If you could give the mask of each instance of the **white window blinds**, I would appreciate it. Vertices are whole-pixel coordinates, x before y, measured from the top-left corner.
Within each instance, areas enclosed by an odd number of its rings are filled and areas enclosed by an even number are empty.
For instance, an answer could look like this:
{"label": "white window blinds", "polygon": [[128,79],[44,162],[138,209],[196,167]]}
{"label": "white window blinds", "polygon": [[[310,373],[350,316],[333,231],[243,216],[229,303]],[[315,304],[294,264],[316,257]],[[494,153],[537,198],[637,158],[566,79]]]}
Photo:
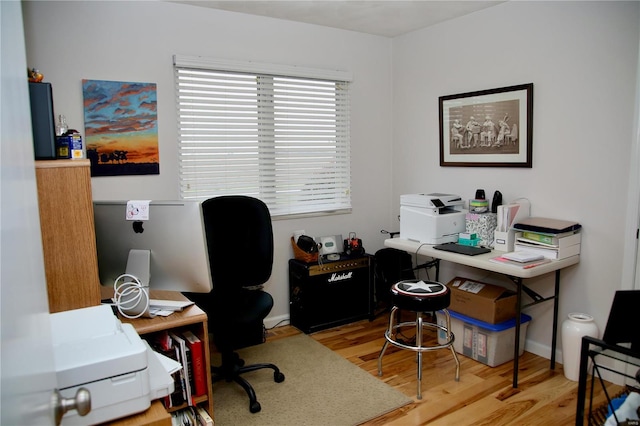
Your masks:
{"label": "white window blinds", "polygon": [[[262,200],[268,205],[272,216],[349,211],[351,207],[350,190],[349,77],[344,73],[336,72],[327,79],[327,71],[244,63],[216,62],[200,58],[176,56],[174,60],[177,98],[179,153],[179,172],[182,197],[186,199],[204,199],[221,195],[240,194],[253,196]],[[255,72],[265,68],[269,73]]]}

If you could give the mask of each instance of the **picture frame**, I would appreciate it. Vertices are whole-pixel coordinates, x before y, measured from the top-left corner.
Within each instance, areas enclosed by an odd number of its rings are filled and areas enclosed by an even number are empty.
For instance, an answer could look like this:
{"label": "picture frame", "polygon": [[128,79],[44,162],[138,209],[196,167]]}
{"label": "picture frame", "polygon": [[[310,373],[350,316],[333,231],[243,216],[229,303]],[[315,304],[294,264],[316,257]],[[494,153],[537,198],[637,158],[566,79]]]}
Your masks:
{"label": "picture frame", "polygon": [[439,97],[440,167],[511,167],[532,168],[532,125],[533,103],[533,83],[519,85]]}
{"label": "picture frame", "polygon": [[111,81],[82,79],[86,149],[90,165],[91,177],[134,175],[159,175],[159,145],[157,111],[157,83]]}

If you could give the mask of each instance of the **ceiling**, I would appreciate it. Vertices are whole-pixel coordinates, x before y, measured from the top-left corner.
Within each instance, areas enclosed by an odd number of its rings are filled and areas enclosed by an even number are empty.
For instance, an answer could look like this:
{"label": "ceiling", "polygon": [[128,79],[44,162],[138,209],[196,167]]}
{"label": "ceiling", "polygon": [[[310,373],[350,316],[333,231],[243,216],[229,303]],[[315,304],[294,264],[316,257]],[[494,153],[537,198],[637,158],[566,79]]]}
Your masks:
{"label": "ceiling", "polygon": [[487,1],[475,0],[469,1],[447,0],[443,1],[425,0],[412,1],[394,0],[385,1],[381,0],[366,1],[352,0],[259,0],[255,1],[235,0],[220,1],[208,0],[176,0],[172,2],[282,19],[307,23],[388,37],[394,37],[481,10],[503,2],[504,1]]}

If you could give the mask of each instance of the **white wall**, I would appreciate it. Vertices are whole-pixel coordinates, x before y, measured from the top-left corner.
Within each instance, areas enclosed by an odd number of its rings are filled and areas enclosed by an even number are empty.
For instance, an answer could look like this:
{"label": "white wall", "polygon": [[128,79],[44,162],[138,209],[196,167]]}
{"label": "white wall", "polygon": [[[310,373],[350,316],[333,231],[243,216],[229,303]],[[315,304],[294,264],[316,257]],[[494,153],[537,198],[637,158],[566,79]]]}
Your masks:
{"label": "white wall", "polygon": [[56,112],[65,114],[70,127],[83,131],[81,79],[90,79],[157,83],[160,162],[160,175],[150,176],[92,178],[93,199],[169,199],[178,197],[176,123],[172,54],[211,56],[215,58],[245,60],[351,71],[354,77],[352,97],[352,214],[274,222],[275,248],[274,273],[266,288],[274,296],[275,306],[271,313],[272,320],[288,317],[289,308],[287,260],[292,257],[289,238],[295,230],[303,229],[312,236],[357,233],[369,251],[381,248],[384,238],[378,231],[388,225],[390,216],[391,180],[390,160],[391,134],[391,39],[310,25],[163,2],[29,1],[23,3],[28,66],[38,68],[53,85]]}
{"label": "white wall", "polygon": [[[640,14],[640,2],[507,2],[497,6],[394,39],[393,72],[394,115],[393,206],[398,212],[400,194],[431,191],[458,193],[464,198],[474,198],[475,188],[484,188],[490,198],[495,190],[500,190],[507,201],[524,196],[531,201],[533,215],[575,220],[583,225],[581,263],[562,272],[560,307],[560,321],[571,311],[591,313],[603,331],[615,289],[623,287],[621,280],[625,237],[636,228],[625,229],[628,180],[634,135],[634,113]],[[533,169],[439,167],[438,97],[532,82],[534,87],[533,138]],[[552,302],[527,310],[534,318],[528,330],[527,350],[549,357]],[[509,285],[503,277],[478,275],[477,271],[449,268],[442,278],[446,280],[458,274]],[[544,295],[552,294],[553,275],[532,281],[532,288]]]}

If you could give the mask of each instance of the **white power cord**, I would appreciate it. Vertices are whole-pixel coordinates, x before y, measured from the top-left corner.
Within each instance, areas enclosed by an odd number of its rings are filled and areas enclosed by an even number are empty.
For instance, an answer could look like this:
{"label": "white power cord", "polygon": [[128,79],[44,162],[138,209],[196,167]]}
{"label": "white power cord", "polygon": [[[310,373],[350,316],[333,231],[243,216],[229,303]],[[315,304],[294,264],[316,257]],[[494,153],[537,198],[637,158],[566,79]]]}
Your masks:
{"label": "white power cord", "polygon": [[[138,278],[130,274],[121,274],[114,282],[114,302],[120,314],[126,318],[133,319],[140,317],[149,311],[149,287],[142,284]],[[126,278],[130,280],[125,281]]]}

